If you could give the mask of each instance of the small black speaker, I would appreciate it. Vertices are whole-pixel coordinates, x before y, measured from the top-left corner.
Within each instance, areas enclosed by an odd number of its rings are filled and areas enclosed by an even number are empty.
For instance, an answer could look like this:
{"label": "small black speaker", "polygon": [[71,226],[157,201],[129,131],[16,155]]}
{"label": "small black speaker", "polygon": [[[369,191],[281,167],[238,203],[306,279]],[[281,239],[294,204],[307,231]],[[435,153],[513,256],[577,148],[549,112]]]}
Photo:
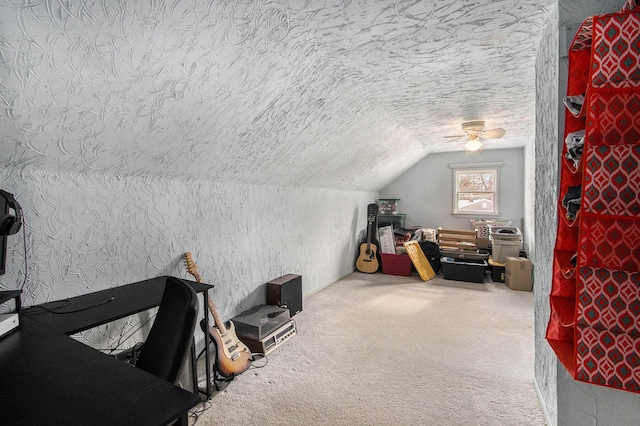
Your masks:
{"label": "small black speaker", "polygon": [[267,283],[267,304],[275,306],[286,307],[289,311],[291,317],[302,311],[302,279],[300,275],[292,274],[288,274],[275,279]]}

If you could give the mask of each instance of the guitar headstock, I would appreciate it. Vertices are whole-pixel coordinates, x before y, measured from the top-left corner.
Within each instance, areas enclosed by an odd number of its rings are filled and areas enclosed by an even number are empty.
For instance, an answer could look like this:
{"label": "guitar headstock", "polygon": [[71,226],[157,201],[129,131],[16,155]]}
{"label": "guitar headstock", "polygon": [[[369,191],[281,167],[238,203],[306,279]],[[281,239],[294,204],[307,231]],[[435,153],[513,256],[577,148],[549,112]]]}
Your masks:
{"label": "guitar headstock", "polygon": [[198,268],[196,264],[192,257],[192,253],[190,252],[186,252],[185,255],[185,261],[188,273],[192,275],[198,282],[202,282],[202,280],[198,272]]}

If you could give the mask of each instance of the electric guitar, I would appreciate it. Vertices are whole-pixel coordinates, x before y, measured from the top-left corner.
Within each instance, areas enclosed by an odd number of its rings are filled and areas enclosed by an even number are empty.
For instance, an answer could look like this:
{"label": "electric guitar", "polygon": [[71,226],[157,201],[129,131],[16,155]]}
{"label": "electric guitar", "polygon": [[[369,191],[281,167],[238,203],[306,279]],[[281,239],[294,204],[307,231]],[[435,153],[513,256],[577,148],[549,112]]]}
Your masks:
{"label": "electric guitar", "polygon": [[[207,303],[214,320],[215,327],[210,326],[208,332],[215,343],[217,355],[217,368],[219,373],[225,377],[240,374],[245,371],[250,367],[252,360],[251,352],[247,346],[239,340],[235,332],[235,327],[232,321],[228,322],[229,326],[227,327],[220,317],[211,298],[212,297],[208,297]],[[198,272],[198,268],[193,260],[191,252],[185,253],[185,259],[187,270],[198,282],[203,282]]]}
{"label": "electric guitar", "polygon": [[369,204],[367,211],[367,219],[368,223],[367,228],[367,242],[360,245],[360,252],[356,262],[356,267],[360,272],[367,273],[374,273],[378,271],[379,267],[378,253],[379,245],[375,236],[374,235],[374,227],[377,222],[378,210],[378,204]]}

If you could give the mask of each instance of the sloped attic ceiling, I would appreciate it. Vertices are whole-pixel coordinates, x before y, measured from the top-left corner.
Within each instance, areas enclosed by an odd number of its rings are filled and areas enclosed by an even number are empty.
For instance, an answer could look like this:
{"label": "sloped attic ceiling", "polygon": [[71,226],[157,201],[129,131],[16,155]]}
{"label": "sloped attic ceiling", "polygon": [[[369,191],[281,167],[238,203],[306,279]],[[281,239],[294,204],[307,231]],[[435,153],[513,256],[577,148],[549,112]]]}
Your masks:
{"label": "sloped attic ceiling", "polygon": [[502,127],[508,131],[503,139],[486,143],[486,148],[519,147],[534,141],[534,55],[554,1],[505,0],[391,1],[172,1],[16,2],[0,0],[0,164],[20,169],[112,174],[120,176],[188,177],[262,184],[376,191],[430,152],[461,151],[464,141],[452,141],[442,136],[460,133],[462,121],[485,120],[487,128]]}

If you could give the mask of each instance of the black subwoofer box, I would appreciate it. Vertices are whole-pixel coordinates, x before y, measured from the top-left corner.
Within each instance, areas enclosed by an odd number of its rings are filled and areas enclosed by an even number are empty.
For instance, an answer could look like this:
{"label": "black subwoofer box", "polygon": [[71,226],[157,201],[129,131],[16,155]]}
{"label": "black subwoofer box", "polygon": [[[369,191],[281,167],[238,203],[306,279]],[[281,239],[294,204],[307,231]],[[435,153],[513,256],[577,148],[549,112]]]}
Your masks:
{"label": "black subwoofer box", "polygon": [[291,317],[302,311],[302,279],[300,275],[292,274],[288,274],[275,279],[267,283],[267,304],[275,306],[286,307],[289,311]]}

